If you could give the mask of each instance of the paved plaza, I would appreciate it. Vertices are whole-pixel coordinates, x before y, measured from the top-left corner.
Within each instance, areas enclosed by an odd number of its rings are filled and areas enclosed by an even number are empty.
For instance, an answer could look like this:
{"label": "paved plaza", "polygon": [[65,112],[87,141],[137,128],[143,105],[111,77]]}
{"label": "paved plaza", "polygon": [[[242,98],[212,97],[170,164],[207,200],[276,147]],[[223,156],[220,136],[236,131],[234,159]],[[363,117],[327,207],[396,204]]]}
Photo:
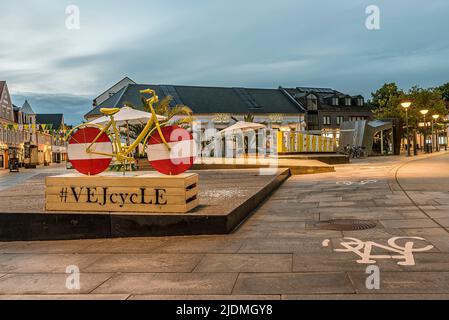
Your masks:
{"label": "paved plaza", "polygon": [[[449,152],[415,158],[395,157],[361,159],[349,164],[335,166],[336,172],[293,176],[282,185],[240,228],[230,235],[93,240],[0,243],[0,299],[31,298],[114,299],[378,299],[449,298]],[[378,226],[374,229],[351,231],[321,230],[315,223],[332,219],[351,219],[374,220]],[[77,266],[80,271],[80,290],[71,290],[66,288],[67,266]],[[3,172],[0,176],[0,188],[16,187],[31,177],[21,176],[14,178]],[[354,248],[359,245],[366,249],[367,243],[372,245],[371,255],[381,255],[373,263],[359,263],[361,259]],[[380,284],[378,289],[368,288],[366,268],[373,265],[379,267]],[[412,263],[405,263],[405,254],[400,253],[408,241],[417,252],[412,252]],[[356,243],[348,252],[337,251],[348,247],[349,242]],[[400,251],[386,253],[385,247],[395,247]]]}

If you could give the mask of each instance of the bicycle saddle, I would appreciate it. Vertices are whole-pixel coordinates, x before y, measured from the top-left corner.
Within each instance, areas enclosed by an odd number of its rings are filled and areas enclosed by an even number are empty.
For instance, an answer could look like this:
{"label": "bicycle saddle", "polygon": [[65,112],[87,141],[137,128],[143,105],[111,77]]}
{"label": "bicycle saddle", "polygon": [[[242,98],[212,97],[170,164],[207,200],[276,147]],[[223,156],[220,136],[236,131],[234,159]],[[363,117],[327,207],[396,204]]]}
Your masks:
{"label": "bicycle saddle", "polygon": [[120,108],[102,108],[101,107],[100,112],[106,115],[110,115],[108,116],[114,115],[120,111]]}

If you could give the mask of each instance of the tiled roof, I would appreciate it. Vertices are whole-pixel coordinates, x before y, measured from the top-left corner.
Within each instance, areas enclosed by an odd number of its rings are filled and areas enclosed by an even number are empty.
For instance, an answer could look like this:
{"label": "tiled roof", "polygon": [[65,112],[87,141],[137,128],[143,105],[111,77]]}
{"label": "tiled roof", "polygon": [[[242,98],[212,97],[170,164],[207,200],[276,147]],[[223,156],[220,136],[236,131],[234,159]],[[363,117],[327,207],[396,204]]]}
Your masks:
{"label": "tiled roof", "polygon": [[32,115],[36,114],[35,113],[28,101],[26,100],[23,105],[21,109],[22,112],[26,114]]}
{"label": "tiled roof", "polygon": [[142,108],[141,95],[139,91],[150,88],[155,90],[161,100],[168,95],[174,97],[174,104],[183,104],[192,109],[195,114],[226,113],[239,114],[258,113],[262,114],[267,113],[300,114],[305,112],[300,105],[280,89],[233,88],[229,87],[182,86],[141,84],[130,84],[84,116],[87,118],[100,115],[100,108],[123,107],[126,103],[130,103],[137,108]]}
{"label": "tiled roof", "polygon": [[60,129],[61,125],[63,125],[63,114],[37,114],[36,116],[36,120],[37,124],[51,124],[53,125],[53,129],[57,130]]}

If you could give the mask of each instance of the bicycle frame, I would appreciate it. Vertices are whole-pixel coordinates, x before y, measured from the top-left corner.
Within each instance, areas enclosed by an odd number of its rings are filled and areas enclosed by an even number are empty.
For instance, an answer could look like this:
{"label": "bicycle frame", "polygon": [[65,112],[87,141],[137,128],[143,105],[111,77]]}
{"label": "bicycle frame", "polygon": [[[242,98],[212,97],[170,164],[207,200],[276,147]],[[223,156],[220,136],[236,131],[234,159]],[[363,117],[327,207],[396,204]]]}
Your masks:
{"label": "bicycle frame", "polygon": [[[82,124],[70,130],[65,139],[67,141],[72,134],[74,132],[78,129],[91,126],[100,128],[100,132],[86,149],[86,153],[88,153],[106,156],[115,157],[117,161],[124,162],[135,162],[134,158],[129,156],[139,145],[143,141],[145,145],[148,139],[156,129],[162,141],[166,146],[169,151],[171,149],[162,133],[160,124],[153,106],[155,102],[159,101],[157,96],[153,90],[152,89],[141,91],[141,93],[148,93],[154,95],[149,99],[147,99],[146,102],[151,112],[152,116],[148,121],[146,125],[142,131],[132,144],[126,148],[123,147],[120,137],[120,133],[113,115],[110,115],[110,121],[104,126],[96,124]],[[113,137],[112,141],[114,153],[108,153],[98,152],[92,149],[100,137],[105,133],[112,138],[108,131],[112,128],[114,137]],[[165,125],[169,123],[167,122],[162,124]],[[155,128],[151,129],[154,124]]]}

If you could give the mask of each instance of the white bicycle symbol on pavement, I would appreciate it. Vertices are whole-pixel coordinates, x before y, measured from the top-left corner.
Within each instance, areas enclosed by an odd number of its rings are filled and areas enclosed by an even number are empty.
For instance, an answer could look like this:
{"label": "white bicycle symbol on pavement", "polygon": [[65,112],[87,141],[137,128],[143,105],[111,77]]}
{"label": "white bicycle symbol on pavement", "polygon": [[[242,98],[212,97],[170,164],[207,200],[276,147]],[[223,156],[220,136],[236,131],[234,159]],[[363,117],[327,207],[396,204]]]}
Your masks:
{"label": "white bicycle symbol on pavement", "polygon": [[369,184],[373,184],[379,182],[376,180],[363,180],[359,182],[345,181],[340,181],[335,183],[338,185],[342,185],[349,186],[357,184],[364,185]]}
{"label": "white bicycle symbol on pavement", "polygon": [[[404,260],[397,262],[398,265],[407,266],[415,266],[415,261],[413,253],[418,252],[423,252],[428,251],[434,248],[434,246],[430,245],[420,248],[415,247],[415,243],[412,241],[407,241],[403,247],[397,243],[400,240],[415,240],[426,241],[426,239],[418,237],[394,237],[388,240],[388,246],[371,241],[364,241],[354,238],[347,237],[341,244],[345,249],[335,249],[334,252],[353,252],[362,259],[357,260],[357,263],[362,264],[376,264],[378,259],[389,259]],[[378,248],[394,254],[377,255],[373,255],[372,252],[373,248]],[[323,246],[328,247],[330,240],[328,239],[323,242]]]}

